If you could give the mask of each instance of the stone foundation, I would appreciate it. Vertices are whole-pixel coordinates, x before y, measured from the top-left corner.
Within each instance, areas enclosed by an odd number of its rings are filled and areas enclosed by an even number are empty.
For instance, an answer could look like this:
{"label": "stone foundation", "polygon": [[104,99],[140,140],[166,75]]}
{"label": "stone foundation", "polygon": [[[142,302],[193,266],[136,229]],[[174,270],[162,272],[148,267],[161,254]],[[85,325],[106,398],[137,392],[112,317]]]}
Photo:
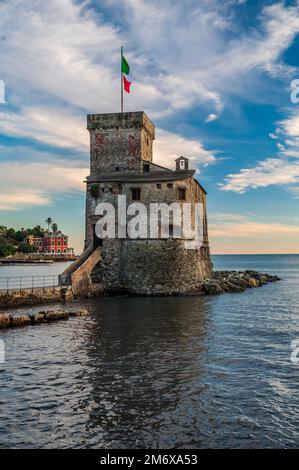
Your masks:
{"label": "stone foundation", "polygon": [[204,257],[204,248],[201,250],[187,250],[184,246],[184,241],[171,239],[169,240],[127,240],[123,242],[123,247],[121,255],[121,268],[120,275],[123,287],[131,294],[146,295],[178,295],[182,294],[195,293],[199,291],[203,280],[209,278],[212,274],[209,252]]}

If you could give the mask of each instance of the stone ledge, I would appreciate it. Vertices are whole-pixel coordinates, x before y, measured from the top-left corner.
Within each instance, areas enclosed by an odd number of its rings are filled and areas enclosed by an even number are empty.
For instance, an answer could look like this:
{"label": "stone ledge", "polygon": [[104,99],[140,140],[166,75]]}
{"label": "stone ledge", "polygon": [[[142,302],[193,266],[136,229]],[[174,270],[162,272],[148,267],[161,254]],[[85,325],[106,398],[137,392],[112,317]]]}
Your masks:
{"label": "stone ledge", "polygon": [[88,315],[88,311],[85,309],[81,309],[77,310],[73,310],[69,311],[61,310],[56,310],[42,311],[35,314],[12,315],[4,313],[5,314],[0,314],[0,329],[19,327],[31,325],[35,325],[43,323],[48,323],[60,320],[67,320],[71,317],[79,317]]}

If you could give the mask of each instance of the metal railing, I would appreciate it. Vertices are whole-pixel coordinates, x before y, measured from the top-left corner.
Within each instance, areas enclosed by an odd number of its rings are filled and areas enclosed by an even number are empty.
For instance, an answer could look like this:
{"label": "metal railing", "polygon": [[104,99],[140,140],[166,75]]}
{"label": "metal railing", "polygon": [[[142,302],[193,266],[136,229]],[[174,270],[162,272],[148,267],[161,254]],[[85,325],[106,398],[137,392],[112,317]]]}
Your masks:
{"label": "metal railing", "polygon": [[41,275],[39,276],[31,276],[9,277],[0,277],[0,291],[12,291],[33,290],[37,288],[53,288],[59,286],[59,275]]}

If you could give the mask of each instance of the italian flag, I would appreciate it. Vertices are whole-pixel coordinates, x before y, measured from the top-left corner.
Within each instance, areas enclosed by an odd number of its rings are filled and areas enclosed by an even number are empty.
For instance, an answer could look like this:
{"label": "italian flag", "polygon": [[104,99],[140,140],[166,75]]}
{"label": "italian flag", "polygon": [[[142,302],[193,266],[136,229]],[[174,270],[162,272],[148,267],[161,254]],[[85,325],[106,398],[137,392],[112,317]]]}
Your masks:
{"label": "italian flag", "polygon": [[131,81],[130,82],[126,76],[127,74],[127,77],[130,73],[130,67],[128,63],[123,54],[122,52],[121,54],[121,69],[123,78],[123,82],[124,90],[128,93],[130,93]]}

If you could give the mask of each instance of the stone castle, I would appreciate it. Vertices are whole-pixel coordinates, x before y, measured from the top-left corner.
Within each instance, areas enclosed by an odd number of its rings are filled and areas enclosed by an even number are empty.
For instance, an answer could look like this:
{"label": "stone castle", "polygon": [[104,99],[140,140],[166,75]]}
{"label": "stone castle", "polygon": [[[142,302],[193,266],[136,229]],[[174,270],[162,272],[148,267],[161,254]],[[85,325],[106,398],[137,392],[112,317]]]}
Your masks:
{"label": "stone castle", "polygon": [[[182,157],[176,158],[176,169],[172,170],[153,163],[153,142],[155,138],[155,126],[144,112],[129,112],[87,115],[87,127],[90,133],[90,173],[86,182],[86,217],[85,250],[81,257],[65,274],[72,276],[73,282],[86,285],[88,275],[88,282],[102,292],[113,293],[123,292],[142,295],[177,295],[198,292],[203,280],[210,277],[212,273],[207,226],[206,192],[194,177],[195,170],[189,168],[188,158]],[[197,249],[185,249],[185,238],[131,238],[99,239],[96,234],[96,223],[100,216],[95,215],[97,205],[102,202],[109,202],[116,206],[119,195],[125,195],[128,203],[141,202],[147,206],[151,203],[177,203],[190,202],[193,208],[196,202],[203,203],[203,229],[201,247]]]}

